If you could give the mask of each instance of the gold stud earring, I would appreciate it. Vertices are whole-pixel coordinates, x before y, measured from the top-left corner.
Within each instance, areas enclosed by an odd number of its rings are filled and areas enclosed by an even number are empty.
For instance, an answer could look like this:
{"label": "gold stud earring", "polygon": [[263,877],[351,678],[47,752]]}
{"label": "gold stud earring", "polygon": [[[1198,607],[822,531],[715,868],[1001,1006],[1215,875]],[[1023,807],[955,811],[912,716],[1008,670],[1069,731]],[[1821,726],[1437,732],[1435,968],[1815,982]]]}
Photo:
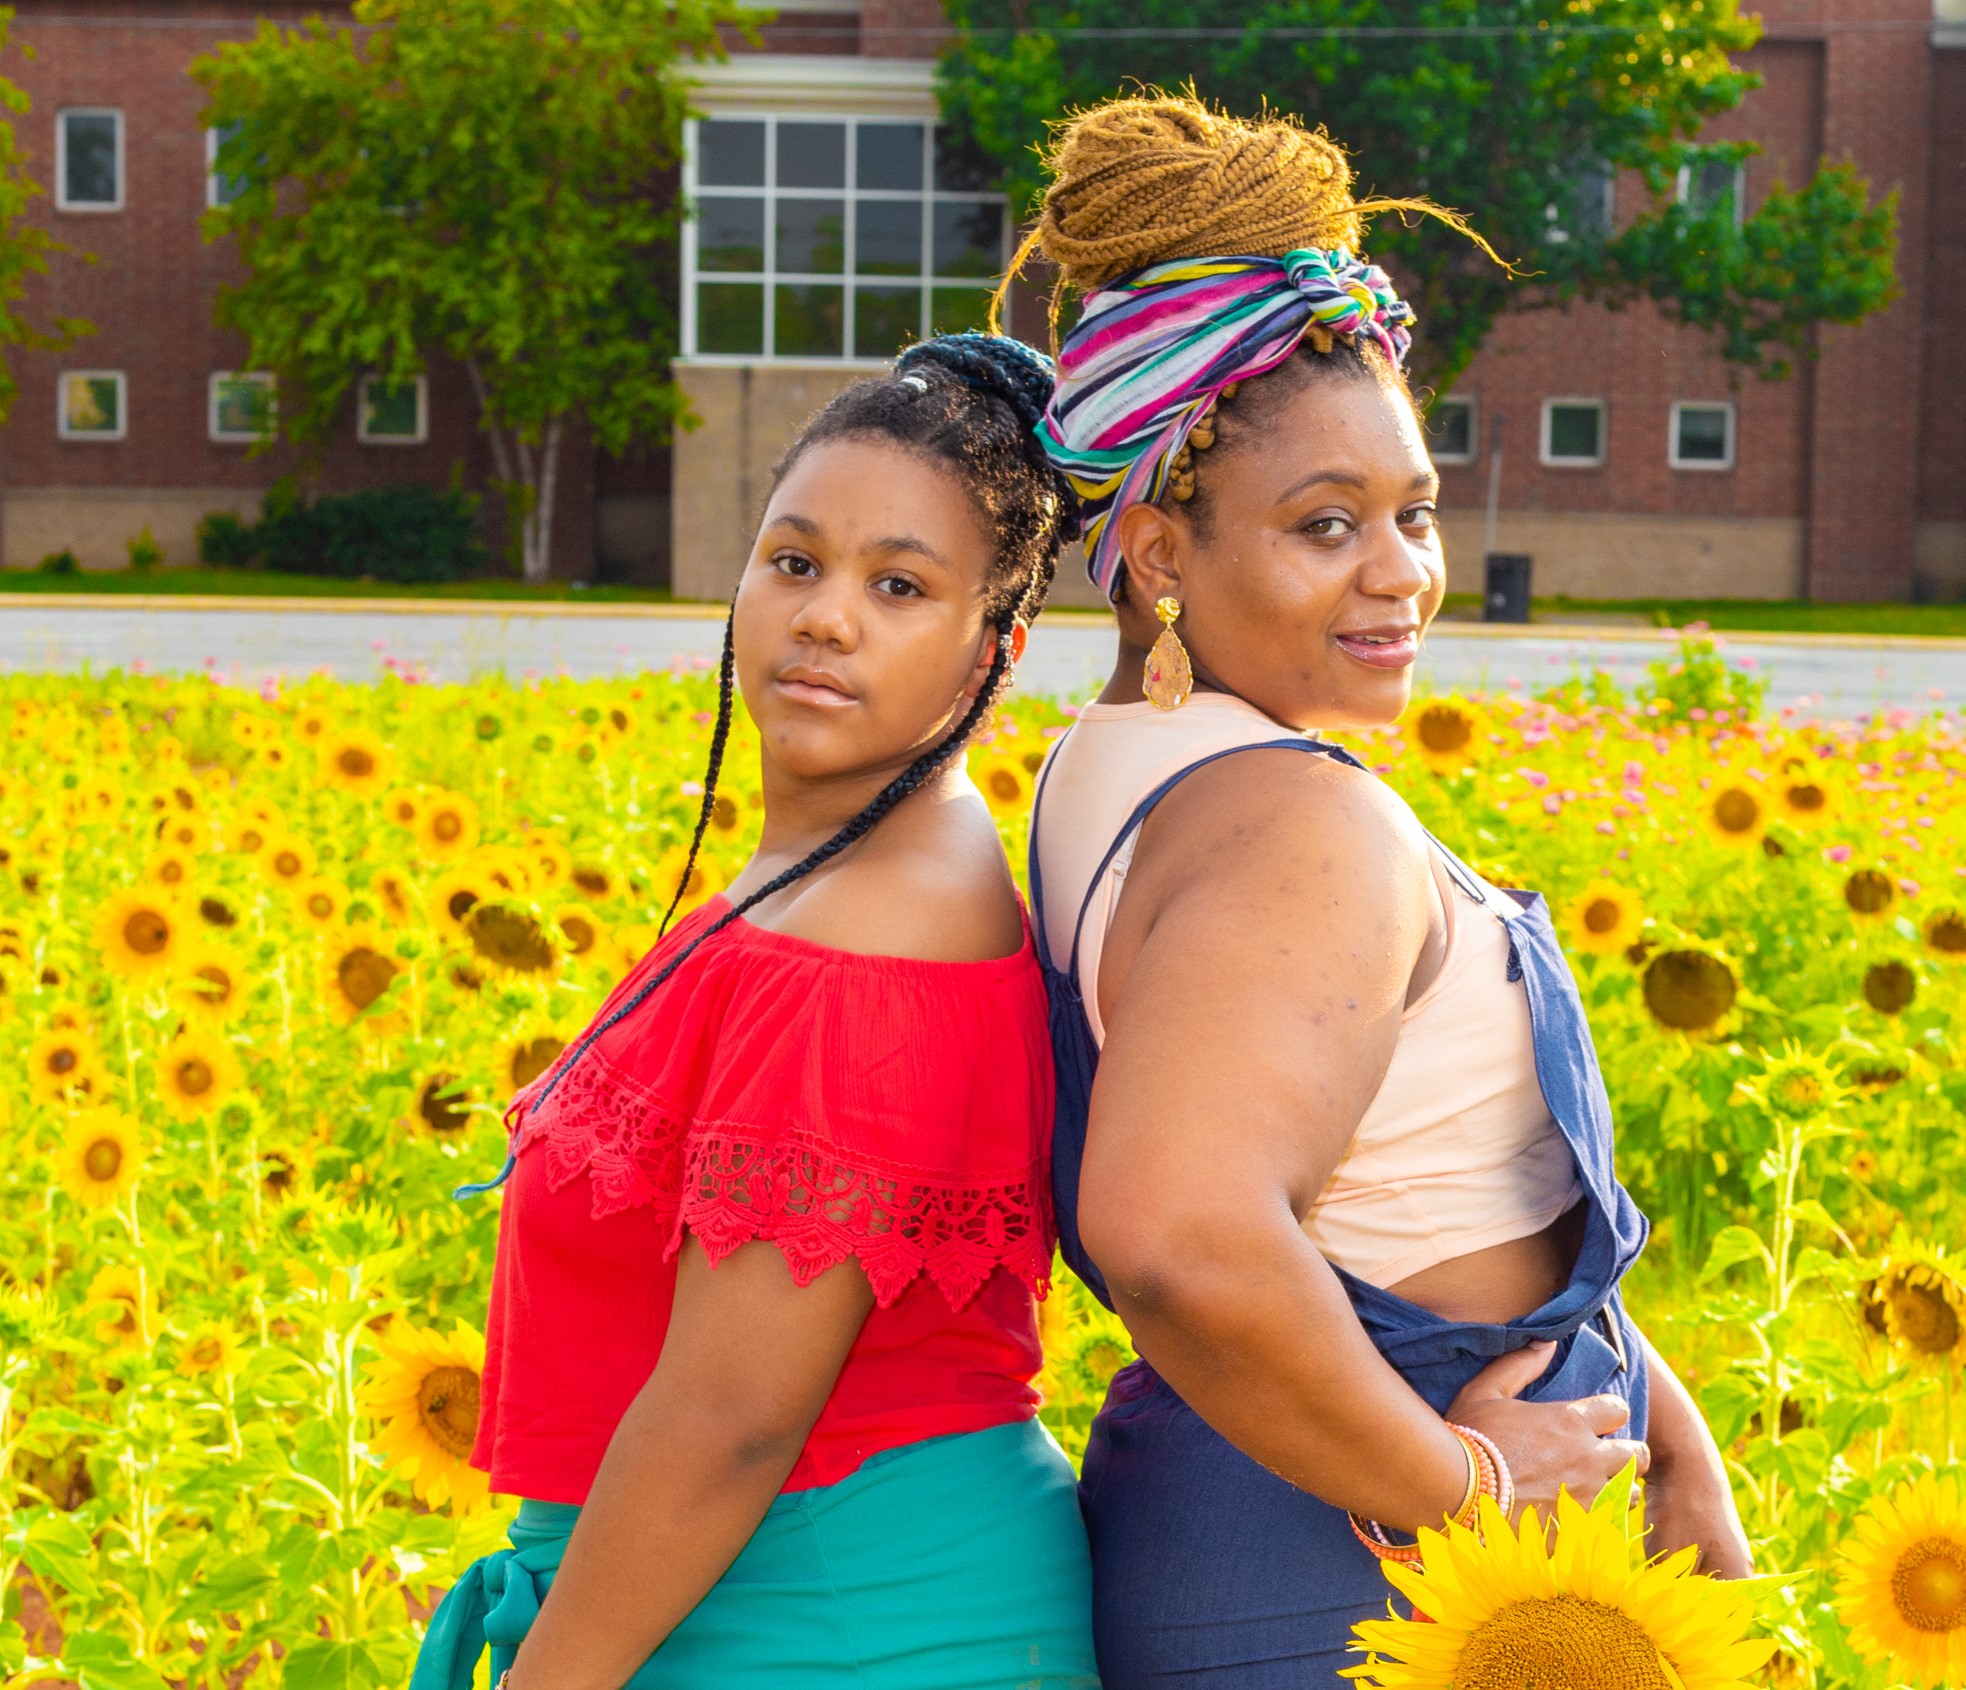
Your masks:
{"label": "gold stud earring", "polygon": [[1193,683],[1192,669],[1188,653],[1175,632],[1174,625],[1181,613],[1180,601],[1170,596],[1156,600],[1155,612],[1164,626],[1148,655],[1143,674],[1143,694],[1157,710],[1167,711],[1179,708],[1191,694]]}

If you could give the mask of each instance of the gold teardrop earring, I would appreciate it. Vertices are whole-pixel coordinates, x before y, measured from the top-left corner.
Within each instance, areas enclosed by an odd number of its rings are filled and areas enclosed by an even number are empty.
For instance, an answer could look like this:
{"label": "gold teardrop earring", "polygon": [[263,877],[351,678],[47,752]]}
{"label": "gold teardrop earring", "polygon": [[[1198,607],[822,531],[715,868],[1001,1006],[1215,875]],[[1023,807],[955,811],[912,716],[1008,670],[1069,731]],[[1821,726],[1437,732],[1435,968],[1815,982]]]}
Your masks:
{"label": "gold teardrop earring", "polygon": [[1188,653],[1174,630],[1174,624],[1182,612],[1180,601],[1170,596],[1156,600],[1155,612],[1164,626],[1149,653],[1144,667],[1143,694],[1156,710],[1169,711],[1179,708],[1190,695],[1193,685],[1192,669]]}

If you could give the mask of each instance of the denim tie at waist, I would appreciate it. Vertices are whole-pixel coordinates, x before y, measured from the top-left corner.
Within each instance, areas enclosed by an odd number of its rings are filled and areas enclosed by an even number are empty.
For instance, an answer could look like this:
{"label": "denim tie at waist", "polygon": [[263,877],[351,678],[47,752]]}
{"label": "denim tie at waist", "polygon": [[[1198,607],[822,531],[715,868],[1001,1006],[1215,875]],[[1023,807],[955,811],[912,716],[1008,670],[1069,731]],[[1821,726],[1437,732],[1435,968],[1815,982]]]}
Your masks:
{"label": "denim tie at waist", "polygon": [[410,1690],[471,1690],[476,1666],[488,1643],[495,1651],[515,1652],[538,1617],[544,1588],[559,1565],[579,1510],[571,1505],[524,1500],[510,1531],[512,1545],[476,1560],[453,1587],[433,1617],[411,1678]]}

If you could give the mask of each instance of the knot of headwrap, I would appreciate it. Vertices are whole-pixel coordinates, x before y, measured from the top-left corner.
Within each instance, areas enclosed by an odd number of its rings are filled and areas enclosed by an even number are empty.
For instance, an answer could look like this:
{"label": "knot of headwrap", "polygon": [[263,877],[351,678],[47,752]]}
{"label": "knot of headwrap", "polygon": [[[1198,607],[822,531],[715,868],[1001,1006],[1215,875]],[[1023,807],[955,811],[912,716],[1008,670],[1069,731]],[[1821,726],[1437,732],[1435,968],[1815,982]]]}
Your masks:
{"label": "knot of headwrap", "polygon": [[1129,505],[1161,497],[1172,462],[1192,428],[1226,386],[1260,375],[1285,361],[1312,327],[1373,340],[1396,368],[1410,347],[1411,307],[1398,297],[1384,271],[1341,248],[1294,250],[1281,258],[1227,257],[1177,259],[1136,270],[1087,295],[1081,317],[1062,343],[1057,388],[1037,431],[1048,453],[1078,494],[1089,575],[1109,599],[1115,594],[1121,562],[1112,520]]}

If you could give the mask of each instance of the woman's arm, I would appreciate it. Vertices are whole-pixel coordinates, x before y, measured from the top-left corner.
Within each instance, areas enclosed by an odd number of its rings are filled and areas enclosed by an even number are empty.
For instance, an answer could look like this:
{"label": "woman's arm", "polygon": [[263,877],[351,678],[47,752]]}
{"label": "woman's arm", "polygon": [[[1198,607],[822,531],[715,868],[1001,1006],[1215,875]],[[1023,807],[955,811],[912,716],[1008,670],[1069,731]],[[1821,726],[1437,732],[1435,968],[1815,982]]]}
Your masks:
{"label": "woman's arm", "polygon": [[[1301,1224],[1344,1154],[1389,1065],[1414,968],[1427,939],[1433,896],[1424,836],[1397,800],[1365,776],[1297,753],[1251,752],[1193,775],[1156,811],[1136,856],[1102,962],[1102,986],[1118,977],[1092,1103],[1080,1196],[1080,1228],[1142,1353],[1210,1424],[1251,1457],[1309,1492],[1402,1529],[1438,1523],[1464,1493],[1467,1465],[1457,1439],[1376,1350]],[[1616,1398],[1543,1405],[1512,1400],[1547,1365],[1547,1353],[1503,1358],[1472,1384],[1450,1412],[1494,1438],[1510,1460],[1522,1502],[1550,1506],[1560,1483],[1586,1499],[1644,1446],[1603,1437],[1628,1417]]]}
{"label": "woman's arm", "polygon": [[1751,1551],[1732,1495],[1721,1453],[1692,1395],[1648,1340],[1641,1336],[1648,1363],[1649,1397],[1648,1439],[1654,1459],[1645,1486],[1645,1510],[1650,1532],[1647,1548],[1653,1554],[1673,1552],[1691,1545],[1699,1548],[1698,1570],[1727,1579],[1752,1575]]}
{"label": "woman's arm", "polygon": [[858,1263],[843,1263],[799,1289],[777,1246],[759,1241],[742,1246],[712,1270],[695,1239],[685,1242],[670,1325],[657,1367],[617,1427],[549,1593],[511,1672],[510,1690],[619,1690],[727,1570],[757,1528],[788,1475],[873,1304],[871,1289]]}

